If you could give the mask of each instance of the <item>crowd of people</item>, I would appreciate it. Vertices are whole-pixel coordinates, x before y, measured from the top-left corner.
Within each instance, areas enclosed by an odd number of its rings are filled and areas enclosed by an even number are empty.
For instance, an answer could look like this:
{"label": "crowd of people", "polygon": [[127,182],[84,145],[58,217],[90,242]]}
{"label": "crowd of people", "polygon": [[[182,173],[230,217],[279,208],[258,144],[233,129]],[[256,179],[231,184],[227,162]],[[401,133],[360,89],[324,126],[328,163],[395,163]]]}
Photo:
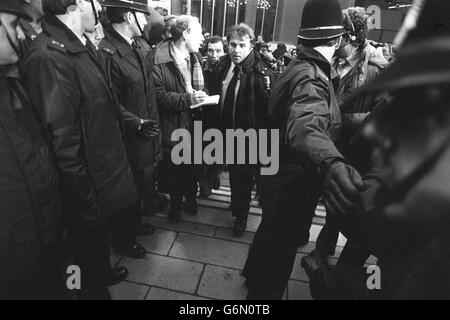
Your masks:
{"label": "crowd of people", "polygon": [[[147,253],[135,237],[154,234],[155,228],[141,219],[166,210],[169,222],[179,223],[182,213],[197,215],[197,197],[208,197],[213,189],[219,189],[222,171],[229,172],[234,237],[240,237],[245,233],[254,188],[263,210],[262,219],[251,246],[243,272],[250,300],[281,300],[292,271],[298,247],[308,244],[314,213],[322,198],[328,215],[313,252],[301,260],[310,280],[311,294],[317,299],[450,298],[449,180],[450,102],[450,4],[444,0],[417,0],[397,38],[398,56],[387,59],[368,38],[368,14],[363,7],[342,8],[337,0],[308,0],[303,10],[297,48],[291,51],[281,42],[274,51],[243,22],[232,27],[225,38],[203,34],[199,19],[187,15],[162,17],[143,0],[0,0],[0,256],[0,299],[67,299],[74,293],[66,289],[66,266],[77,265],[82,271],[82,284],[76,292],[77,299],[110,299],[108,287],[123,281],[129,275],[126,267],[111,267],[110,246],[129,258],[142,259]],[[178,129],[194,130],[194,121],[201,121],[204,129],[279,130],[279,171],[273,176],[260,176],[261,164],[218,164],[201,165],[173,163],[171,153],[177,143],[171,135]],[[373,291],[366,286],[365,262],[370,255],[376,256],[382,272],[382,289]],[[329,265],[328,258],[334,255],[340,231],[348,239],[336,267]],[[212,95],[220,95],[219,103],[200,106]],[[246,156],[254,145],[246,145]]]}

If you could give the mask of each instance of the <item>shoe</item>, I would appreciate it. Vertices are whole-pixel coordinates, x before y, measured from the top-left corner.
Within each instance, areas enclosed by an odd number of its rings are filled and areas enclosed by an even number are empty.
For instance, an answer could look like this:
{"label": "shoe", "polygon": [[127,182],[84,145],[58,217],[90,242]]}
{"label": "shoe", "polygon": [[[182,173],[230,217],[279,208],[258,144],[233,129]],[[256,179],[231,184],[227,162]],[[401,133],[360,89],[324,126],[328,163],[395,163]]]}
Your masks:
{"label": "shoe", "polygon": [[186,198],[185,208],[185,212],[191,215],[197,215],[198,213],[198,207],[197,202],[195,198],[188,198],[187,200]]}
{"label": "shoe", "polygon": [[245,221],[236,220],[234,225],[233,232],[233,236],[237,238],[243,237],[242,236],[243,234],[246,229],[247,225],[247,222]]}
{"label": "shoe", "polygon": [[220,188],[221,182],[220,175],[219,175],[213,178],[212,186],[212,189],[217,190],[221,189]]}
{"label": "shoe", "polygon": [[125,280],[128,276],[129,272],[127,268],[125,267],[114,267],[116,268],[112,268],[110,276],[107,283],[107,286],[112,286],[116,285]]}
{"label": "shoe", "polygon": [[211,195],[212,191],[212,190],[207,180],[205,179],[200,179],[199,182],[200,189],[200,193],[199,197],[203,198],[207,198]]}
{"label": "shoe", "polygon": [[139,228],[138,231],[137,235],[140,236],[147,236],[151,235],[155,233],[156,229],[153,225],[145,223],[142,223]]}
{"label": "shoe", "polygon": [[146,257],[146,249],[136,242],[133,243],[133,244],[123,250],[124,255],[130,258],[137,259],[142,259]]}
{"label": "shoe", "polygon": [[158,195],[157,198],[156,204],[154,204],[150,206],[146,209],[142,215],[145,216],[150,216],[166,211],[169,206],[170,201],[162,195]]}
{"label": "shoe", "polygon": [[172,224],[176,224],[180,221],[181,215],[181,209],[175,208],[171,208],[168,215],[168,221]]}

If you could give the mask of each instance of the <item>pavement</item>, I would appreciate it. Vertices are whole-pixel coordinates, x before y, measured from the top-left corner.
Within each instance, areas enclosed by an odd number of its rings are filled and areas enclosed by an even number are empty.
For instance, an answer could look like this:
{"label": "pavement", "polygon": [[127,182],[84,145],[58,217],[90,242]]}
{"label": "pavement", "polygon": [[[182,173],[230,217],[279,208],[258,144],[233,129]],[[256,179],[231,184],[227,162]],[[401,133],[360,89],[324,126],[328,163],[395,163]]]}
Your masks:
{"label": "pavement", "polygon": [[[230,202],[230,191],[226,177],[222,182],[223,187],[213,193],[208,199],[199,199],[199,214],[194,216],[183,213],[179,224],[169,224],[166,214],[162,213],[150,218],[144,218],[145,222],[152,223],[157,229],[154,235],[141,237],[136,240],[146,248],[147,254],[144,259],[137,260],[121,256],[114,252],[111,257],[113,265],[126,267],[130,270],[127,280],[109,289],[113,299],[118,300],[241,300],[246,298],[247,289],[240,274],[246,261],[248,250],[261,219],[261,209],[256,202],[252,201],[247,230],[242,238],[234,238],[232,234],[233,220],[228,209]],[[304,247],[298,249],[294,268],[284,295],[284,300],[311,300],[308,277],[300,265],[301,258],[315,248],[315,242],[324,223],[325,209],[319,205],[311,230],[310,242]],[[335,256],[330,258],[330,263],[335,263],[347,239],[340,235]],[[375,258],[371,257],[368,261],[369,264]]]}

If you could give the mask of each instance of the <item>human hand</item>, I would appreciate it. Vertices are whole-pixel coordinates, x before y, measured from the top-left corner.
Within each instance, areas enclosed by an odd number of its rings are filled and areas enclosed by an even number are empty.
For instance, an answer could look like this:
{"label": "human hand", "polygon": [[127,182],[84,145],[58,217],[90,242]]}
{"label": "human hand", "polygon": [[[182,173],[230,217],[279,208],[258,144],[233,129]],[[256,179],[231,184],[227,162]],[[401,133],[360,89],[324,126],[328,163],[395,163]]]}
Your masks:
{"label": "human hand", "polygon": [[207,94],[203,91],[194,91],[191,95],[191,102],[193,105],[198,104],[204,101],[207,96]]}
{"label": "human hand", "polygon": [[154,120],[141,120],[143,121],[141,126],[138,132],[138,135],[142,137],[147,139],[152,138],[158,135],[159,133],[159,126],[158,121]]}
{"label": "human hand", "polygon": [[357,170],[352,167],[347,165],[342,162],[336,162],[330,166],[327,172],[325,180],[325,204],[328,212],[344,215],[358,206],[360,193],[364,190],[364,185],[361,177]]}

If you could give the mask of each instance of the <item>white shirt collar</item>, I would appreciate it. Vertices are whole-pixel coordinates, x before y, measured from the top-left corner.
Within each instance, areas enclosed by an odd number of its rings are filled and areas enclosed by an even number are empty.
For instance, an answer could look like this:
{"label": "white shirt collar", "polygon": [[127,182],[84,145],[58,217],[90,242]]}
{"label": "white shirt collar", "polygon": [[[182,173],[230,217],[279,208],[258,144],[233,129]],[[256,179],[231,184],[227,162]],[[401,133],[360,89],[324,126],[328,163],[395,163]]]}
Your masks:
{"label": "white shirt collar", "polygon": [[86,46],[87,42],[87,41],[84,35],[82,36],[77,35],[79,34],[74,33],[81,42],[83,45],[84,46]]}

